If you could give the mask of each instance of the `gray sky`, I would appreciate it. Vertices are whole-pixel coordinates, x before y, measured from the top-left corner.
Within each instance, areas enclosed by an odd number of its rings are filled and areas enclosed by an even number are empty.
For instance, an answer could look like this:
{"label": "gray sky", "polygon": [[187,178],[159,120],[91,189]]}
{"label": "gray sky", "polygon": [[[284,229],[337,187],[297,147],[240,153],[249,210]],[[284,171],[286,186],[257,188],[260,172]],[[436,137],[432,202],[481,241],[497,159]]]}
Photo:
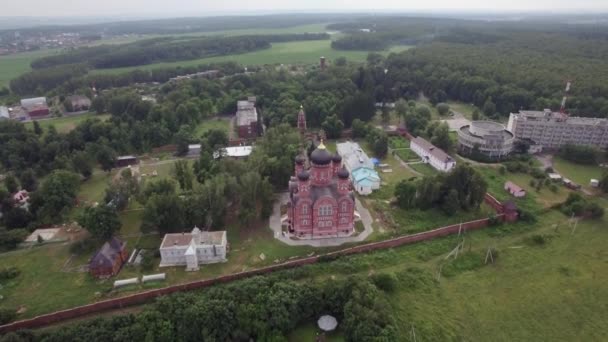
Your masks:
{"label": "gray sky", "polygon": [[468,11],[532,11],[561,12],[572,10],[579,12],[608,12],[608,0],[448,0],[297,0],[191,0],[0,0],[0,16],[86,16],[90,17],[115,15],[142,16],[168,16],[181,15],[196,16],[223,13],[237,13],[261,11],[321,11],[325,10],[338,11],[384,11],[389,10],[412,11],[430,11],[445,10]]}

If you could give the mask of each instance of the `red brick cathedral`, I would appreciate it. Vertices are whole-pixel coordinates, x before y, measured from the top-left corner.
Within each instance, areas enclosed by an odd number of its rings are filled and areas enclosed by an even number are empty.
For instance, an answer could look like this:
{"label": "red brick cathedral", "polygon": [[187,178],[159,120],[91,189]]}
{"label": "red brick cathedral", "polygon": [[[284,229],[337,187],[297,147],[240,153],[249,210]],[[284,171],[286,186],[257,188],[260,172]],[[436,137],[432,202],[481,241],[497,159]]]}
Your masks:
{"label": "red brick cathedral", "polygon": [[302,156],[297,156],[295,166],[295,176],[289,181],[290,199],[288,214],[289,231],[296,236],[317,238],[322,237],[331,237],[351,235],[354,231],[354,216],[355,202],[349,179],[349,173],[342,165],[342,159],[338,154],[332,155],[322,143],[312,153],[310,159],[311,166],[307,171],[305,167],[306,159]]}

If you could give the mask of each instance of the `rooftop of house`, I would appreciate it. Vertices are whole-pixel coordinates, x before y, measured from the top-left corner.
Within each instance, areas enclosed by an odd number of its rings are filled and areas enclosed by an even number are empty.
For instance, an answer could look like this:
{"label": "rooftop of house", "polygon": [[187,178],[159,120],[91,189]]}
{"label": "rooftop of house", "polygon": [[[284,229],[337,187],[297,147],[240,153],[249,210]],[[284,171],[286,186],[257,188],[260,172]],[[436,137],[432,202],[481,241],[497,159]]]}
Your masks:
{"label": "rooftop of house", "polygon": [[[228,147],[224,148],[223,149],[225,153],[223,155],[225,156],[237,158],[241,157],[245,157],[249,156],[252,152],[253,148],[252,146],[236,146],[232,147]],[[219,158],[220,156],[219,151],[217,151],[213,154],[214,158]]]}
{"label": "rooftop of house", "polygon": [[411,144],[415,144],[419,146],[428,153],[435,157],[437,159],[441,161],[452,161],[453,159],[446,153],[441,149],[435,146],[423,138],[417,137],[411,141]]}
{"label": "rooftop of house", "polygon": [[362,167],[352,171],[352,176],[355,182],[362,182],[366,180],[370,181],[371,182],[380,181],[380,178],[378,174],[375,170],[364,167]]}
{"label": "rooftop of house", "polygon": [[505,188],[509,189],[514,192],[516,192],[525,191],[525,190],[516,184],[510,181],[507,181],[505,184]]}
{"label": "rooftop of house", "polygon": [[343,158],[344,162],[350,170],[354,170],[360,167],[365,167],[373,169],[374,165],[372,161],[358,143],[347,141],[349,142],[338,143],[336,146],[338,154]]}
{"label": "rooftop of house", "polygon": [[257,113],[254,102],[249,101],[237,101],[237,112],[236,114],[237,126],[247,126],[254,122],[257,122],[258,118]]}
{"label": "rooftop of house", "polygon": [[21,107],[28,108],[36,106],[45,106],[47,105],[47,101],[45,97],[39,97],[35,98],[29,98],[21,99],[20,103],[21,103]]}
{"label": "rooftop of house", "polygon": [[189,233],[178,233],[166,234],[163,239],[161,246],[161,248],[182,247],[186,248],[192,244],[192,242],[197,245],[221,245],[225,241],[226,235],[226,231],[215,231],[211,232],[203,231],[196,227]]}
{"label": "rooftop of house", "polygon": [[125,247],[126,243],[120,240],[115,237],[106,242],[101,248],[93,257],[90,262],[90,267],[112,267],[116,259],[121,253],[122,249]]}
{"label": "rooftop of house", "polygon": [[527,120],[531,120],[538,121],[542,119],[549,121],[561,122],[570,124],[593,125],[608,125],[608,119],[604,118],[580,117],[574,116],[570,116],[564,113],[551,111],[550,109],[546,109],[543,111],[525,110],[521,110],[517,113],[513,113],[516,117],[521,118]]}

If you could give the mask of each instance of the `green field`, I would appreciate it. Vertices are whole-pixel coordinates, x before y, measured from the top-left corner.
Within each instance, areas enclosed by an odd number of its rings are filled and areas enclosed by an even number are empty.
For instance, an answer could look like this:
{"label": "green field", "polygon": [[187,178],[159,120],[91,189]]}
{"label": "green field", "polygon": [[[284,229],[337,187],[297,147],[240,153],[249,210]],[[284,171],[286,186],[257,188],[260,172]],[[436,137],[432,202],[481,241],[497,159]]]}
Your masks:
{"label": "green field", "polygon": [[56,53],[56,50],[41,50],[30,52],[21,53],[5,56],[0,56],[0,88],[9,86],[9,81],[20,75],[31,70],[30,63],[35,59]]}
{"label": "green field", "polygon": [[198,138],[202,136],[206,132],[212,129],[217,129],[222,130],[228,133],[230,129],[230,119],[217,117],[219,118],[214,118],[202,121],[194,130],[194,136]]}
{"label": "green field", "polygon": [[[73,116],[69,116],[54,118],[38,120],[39,126],[45,130],[50,126],[53,125],[59,133],[66,133],[74,129],[77,125],[86,120],[90,118],[97,118],[104,121],[109,119],[112,116],[109,114],[101,114],[87,113],[81,115]],[[25,122],[25,127],[32,129],[33,127],[33,121]]]}
{"label": "green field", "polygon": [[[92,71],[92,73],[121,73],[138,69],[143,70],[149,70],[163,67],[194,66],[211,63],[231,61],[244,65],[289,64],[305,64],[318,63],[319,57],[324,56],[328,59],[329,63],[339,57],[346,57],[347,60],[359,62],[364,61],[369,53],[365,51],[344,51],[331,49],[331,40],[316,40],[314,41],[304,41],[280,43],[273,43],[271,48],[242,54],[234,55],[212,57],[185,61],[151,64],[142,66],[108,69],[100,69]],[[411,46],[396,46],[384,52],[385,54],[407,50]]]}
{"label": "green field", "polygon": [[96,46],[106,44],[126,44],[145,39],[174,36],[177,37],[192,38],[196,37],[221,35],[225,36],[252,35],[286,34],[299,33],[322,33],[326,31],[327,24],[309,24],[283,28],[267,28],[230,30],[212,31],[206,31],[175,35],[124,35],[96,41],[88,45],[91,46]]}
{"label": "green field", "polygon": [[555,156],[553,159],[553,167],[556,172],[560,173],[563,177],[567,178],[584,187],[589,188],[590,179],[601,179],[604,172],[608,172],[608,169],[603,169],[596,165],[587,165],[577,164]]}

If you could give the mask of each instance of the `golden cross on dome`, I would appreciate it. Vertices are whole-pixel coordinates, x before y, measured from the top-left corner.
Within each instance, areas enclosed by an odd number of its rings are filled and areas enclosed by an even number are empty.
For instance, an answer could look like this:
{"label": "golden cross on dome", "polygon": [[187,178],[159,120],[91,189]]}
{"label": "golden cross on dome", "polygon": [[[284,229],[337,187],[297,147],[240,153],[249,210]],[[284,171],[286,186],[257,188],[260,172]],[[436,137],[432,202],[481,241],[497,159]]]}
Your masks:
{"label": "golden cross on dome", "polygon": [[325,147],[324,143],[322,138],[320,141],[319,147],[318,145],[318,149],[326,149],[326,145]]}

